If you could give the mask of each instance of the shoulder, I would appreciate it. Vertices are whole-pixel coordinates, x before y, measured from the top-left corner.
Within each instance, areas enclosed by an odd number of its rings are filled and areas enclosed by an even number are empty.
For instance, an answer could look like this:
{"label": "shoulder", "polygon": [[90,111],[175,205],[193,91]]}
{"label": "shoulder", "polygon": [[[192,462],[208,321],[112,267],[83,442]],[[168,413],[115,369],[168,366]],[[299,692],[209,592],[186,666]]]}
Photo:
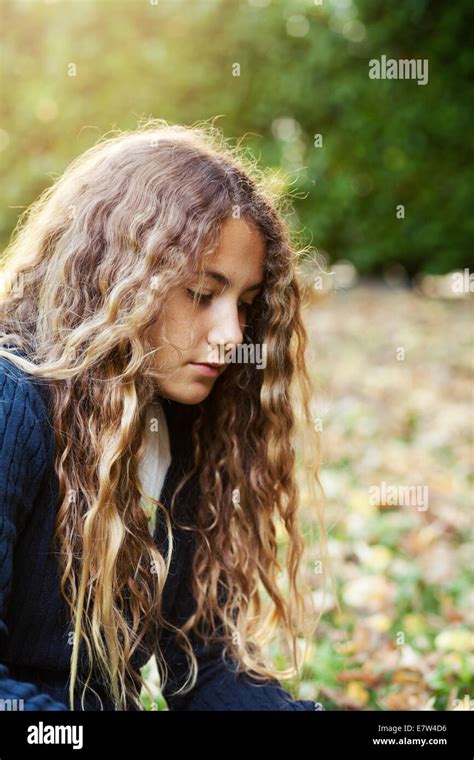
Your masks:
{"label": "shoulder", "polygon": [[24,440],[32,436],[46,442],[50,443],[48,433],[52,432],[43,389],[41,391],[37,379],[5,357],[0,356],[0,424],[3,436],[2,441],[2,446],[12,434]]}
{"label": "shoulder", "polygon": [[43,399],[31,376],[8,359],[1,355],[0,360],[0,527],[4,533],[7,524],[16,525],[18,530],[23,526],[30,515],[46,472],[53,465],[54,453],[54,434]]}

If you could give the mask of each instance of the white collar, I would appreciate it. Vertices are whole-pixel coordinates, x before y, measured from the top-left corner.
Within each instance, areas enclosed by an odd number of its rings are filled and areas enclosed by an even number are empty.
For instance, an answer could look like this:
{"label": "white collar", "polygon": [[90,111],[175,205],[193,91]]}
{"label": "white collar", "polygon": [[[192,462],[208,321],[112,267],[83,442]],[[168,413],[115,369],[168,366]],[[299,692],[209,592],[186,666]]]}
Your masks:
{"label": "white collar", "polygon": [[[161,403],[157,401],[151,401],[147,408],[145,425],[146,447],[139,465],[139,475],[141,484],[145,494],[159,500],[167,471],[171,462],[170,442],[166,418]],[[156,514],[156,505],[142,499],[142,505],[148,517],[150,531],[153,535],[154,531]]]}

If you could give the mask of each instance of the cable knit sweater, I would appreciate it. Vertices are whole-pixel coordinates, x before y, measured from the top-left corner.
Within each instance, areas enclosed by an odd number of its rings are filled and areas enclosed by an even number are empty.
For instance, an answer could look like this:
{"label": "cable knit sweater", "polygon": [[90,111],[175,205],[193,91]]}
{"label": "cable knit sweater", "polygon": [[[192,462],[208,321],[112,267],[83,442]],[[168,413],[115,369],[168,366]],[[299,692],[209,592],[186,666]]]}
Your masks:
{"label": "cable knit sweater", "polygon": [[[68,691],[72,633],[65,602],[60,593],[58,566],[51,544],[59,501],[57,477],[54,470],[55,443],[46,383],[38,382],[3,356],[0,360],[0,709],[37,710],[69,710]],[[223,655],[222,644],[203,642],[191,633],[190,637],[199,665],[197,683],[186,695],[172,695],[187,675],[187,662],[172,633],[165,631],[134,653],[132,661],[136,669],[143,667],[159,646],[169,668],[169,678],[162,693],[170,710],[192,711],[203,710],[303,711],[324,709],[320,703],[309,700],[293,700],[278,681],[270,679],[263,685],[246,674],[236,673],[232,664]],[[163,593],[162,608],[164,617],[179,627],[193,612],[195,601],[191,593],[190,574],[193,546],[192,533],[175,525],[191,515],[197,492],[195,477],[182,489],[176,500],[176,517],[172,520],[174,545],[170,568]],[[161,492],[161,501],[168,510],[176,486],[184,473],[190,452],[187,431],[192,408],[161,398],[171,445],[171,458]],[[114,710],[99,676],[94,675],[93,686],[102,703],[93,692],[87,689],[84,710]],[[165,520],[158,518],[152,530],[154,540],[161,551],[168,552]],[[82,710],[79,687],[75,694],[74,710]],[[85,667],[84,649],[79,649],[79,667]]]}

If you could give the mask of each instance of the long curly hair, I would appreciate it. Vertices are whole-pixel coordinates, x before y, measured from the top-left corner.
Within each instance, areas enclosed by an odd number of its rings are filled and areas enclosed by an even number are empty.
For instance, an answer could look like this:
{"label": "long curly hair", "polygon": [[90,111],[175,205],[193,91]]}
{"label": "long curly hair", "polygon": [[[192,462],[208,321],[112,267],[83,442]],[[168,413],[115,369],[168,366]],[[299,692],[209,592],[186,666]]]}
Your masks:
{"label": "long curly hair", "polygon": [[[77,158],[21,215],[5,253],[0,273],[9,286],[0,301],[1,354],[32,375],[44,378],[50,387],[56,447],[55,462],[60,497],[54,537],[60,546],[61,592],[68,606],[74,632],[69,697],[74,710],[75,681],[83,683],[82,700],[94,668],[102,677],[116,709],[143,708],[140,697],[143,677],[131,667],[130,658],[147,634],[173,625],[162,617],[161,600],[173,547],[170,517],[162,502],[151,499],[166,521],[169,551],[163,557],[149,532],[138,471],[144,448],[145,410],[166,375],[157,361],[162,344],[150,341],[150,331],[164,315],[169,293],[203,272],[206,257],[217,249],[224,221],[239,217],[254,225],[265,241],[264,286],[247,313],[244,342],[268,346],[264,371],[251,363],[233,364],[215,383],[210,395],[199,405],[192,431],[193,467],[181,480],[172,500],[193,475],[199,479],[199,501],[194,518],[196,545],[191,576],[197,611],[176,632],[190,668],[180,692],[185,693],[195,685],[198,664],[187,633],[218,638],[239,669],[257,679],[298,677],[320,617],[313,604],[314,583],[301,571],[305,542],[297,513],[302,494],[296,471],[306,478],[309,533],[317,526],[320,551],[320,575],[326,592],[329,565],[324,522],[324,491],[319,479],[320,441],[312,416],[313,388],[305,357],[308,341],[302,319],[304,293],[298,281],[298,263],[305,250],[296,246],[284,217],[287,199],[268,171],[263,171],[239,144],[232,147],[213,123],[200,122],[188,127],[150,118],[132,131],[113,130]],[[279,671],[264,648],[277,632],[291,666]],[[79,664],[80,641],[86,645],[90,672],[84,682]],[[162,688],[167,678],[167,665],[158,651],[157,662]],[[25,349],[28,359],[11,353],[6,345]],[[239,504],[232,496],[239,489]]]}

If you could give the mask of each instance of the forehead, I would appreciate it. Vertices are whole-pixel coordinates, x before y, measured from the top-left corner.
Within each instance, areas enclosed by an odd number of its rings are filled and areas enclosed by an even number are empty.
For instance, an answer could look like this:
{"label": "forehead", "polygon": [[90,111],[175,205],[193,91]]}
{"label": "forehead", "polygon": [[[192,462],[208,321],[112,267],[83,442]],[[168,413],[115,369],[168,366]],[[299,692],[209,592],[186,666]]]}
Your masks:
{"label": "forehead", "polygon": [[252,283],[262,279],[265,253],[265,244],[262,234],[256,229],[254,225],[242,219],[229,219],[223,224],[220,244],[216,251],[206,259],[206,270],[211,265],[221,270],[231,279],[239,284],[252,281]]}

